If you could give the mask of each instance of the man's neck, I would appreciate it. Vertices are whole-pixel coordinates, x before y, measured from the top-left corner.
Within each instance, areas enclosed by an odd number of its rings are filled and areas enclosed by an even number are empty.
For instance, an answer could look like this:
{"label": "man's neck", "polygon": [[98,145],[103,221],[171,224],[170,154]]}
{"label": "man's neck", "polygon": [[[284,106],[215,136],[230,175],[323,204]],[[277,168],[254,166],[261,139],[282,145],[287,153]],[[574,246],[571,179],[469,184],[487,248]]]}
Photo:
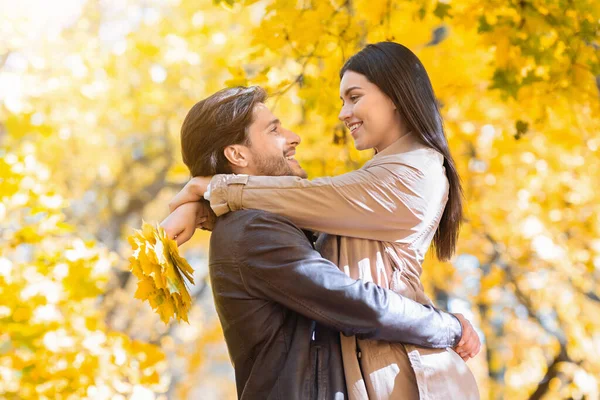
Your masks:
{"label": "man's neck", "polygon": [[240,175],[240,174],[247,175],[256,175],[255,171],[253,169],[246,167],[232,167],[232,173]]}

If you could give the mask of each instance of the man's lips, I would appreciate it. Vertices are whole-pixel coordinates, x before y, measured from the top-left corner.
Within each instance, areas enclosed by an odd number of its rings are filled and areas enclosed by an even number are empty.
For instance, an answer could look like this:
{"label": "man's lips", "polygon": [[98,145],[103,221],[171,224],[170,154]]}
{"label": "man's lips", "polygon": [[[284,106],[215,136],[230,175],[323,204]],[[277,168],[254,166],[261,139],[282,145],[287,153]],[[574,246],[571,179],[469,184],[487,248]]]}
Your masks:
{"label": "man's lips", "polygon": [[284,158],[286,158],[288,160],[293,160],[293,158],[296,152],[294,151],[296,150],[291,150],[293,151],[289,151],[285,153],[284,154]]}
{"label": "man's lips", "polygon": [[289,151],[291,152],[284,153],[284,157],[288,163],[292,164],[299,165],[299,162],[294,158],[295,152],[296,151]]}

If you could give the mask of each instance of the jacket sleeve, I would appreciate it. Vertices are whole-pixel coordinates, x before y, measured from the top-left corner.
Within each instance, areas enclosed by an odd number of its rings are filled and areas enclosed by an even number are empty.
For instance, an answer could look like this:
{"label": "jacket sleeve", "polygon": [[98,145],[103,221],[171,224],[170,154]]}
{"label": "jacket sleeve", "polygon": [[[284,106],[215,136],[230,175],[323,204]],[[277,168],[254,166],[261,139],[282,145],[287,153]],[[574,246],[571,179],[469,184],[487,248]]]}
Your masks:
{"label": "jacket sleeve", "polygon": [[422,210],[429,201],[415,186],[424,173],[409,166],[387,165],[376,165],[334,177],[327,177],[310,180],[293,177],[278,177],[235,175],[216,175],[210,182],[211,191],[210,198],[211,206],[217,215],[241,209],[259,209],[285,216],[302,228],[338,235],[393,242],[409,236],[422,219]]}
{"label": "jacket sleeve", "polygon": [[422,305],[393,292],[382,288],[372,283],[352,279],[339,270],[335,265],[323,258],[312,247],[303,232],[284,217],[260,213],[256,215],[244,228],[239,245],[242,255],[242,276],[247,289],[252,295],[274,301],[307,317],[329,326],[347,335],[356,335],[363,338],[409,343],[432,348],[454,347],[460,339],[462,332],[460,323],[456,317],[430,306]]}

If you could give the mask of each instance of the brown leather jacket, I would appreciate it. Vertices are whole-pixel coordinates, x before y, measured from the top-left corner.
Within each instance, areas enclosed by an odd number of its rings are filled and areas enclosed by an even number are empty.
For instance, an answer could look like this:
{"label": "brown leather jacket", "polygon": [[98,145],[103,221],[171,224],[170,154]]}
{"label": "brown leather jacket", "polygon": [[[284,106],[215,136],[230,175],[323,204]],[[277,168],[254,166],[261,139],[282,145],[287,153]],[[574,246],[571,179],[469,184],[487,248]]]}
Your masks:
{"label": "brown leather jacket", "polygon": [[209,270],[216,307],[235,372],[238,397],[242,399],[347,399],[338,332],[369,339],[410,343],[433,348],[454,347],[462,335],[460,322],[452,315],[418,303],[371,283],[352,279],[339,270],[335,265],[321,257],[303,231],[284,217],[258,210],[241,210],[221,217],[217,220],[210,241]]}

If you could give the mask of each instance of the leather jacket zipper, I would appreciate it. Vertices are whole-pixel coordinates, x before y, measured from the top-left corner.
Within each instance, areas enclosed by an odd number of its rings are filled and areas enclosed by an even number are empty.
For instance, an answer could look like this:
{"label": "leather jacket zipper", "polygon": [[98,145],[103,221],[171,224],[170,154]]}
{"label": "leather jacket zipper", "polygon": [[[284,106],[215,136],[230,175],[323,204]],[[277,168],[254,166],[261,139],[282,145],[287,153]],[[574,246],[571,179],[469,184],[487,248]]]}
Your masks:
{"label": "leather jacket zipper", "polygon": [[358,343],[358,339],[355,338],[356,348],[356,352],[358,360],[361,360],[362,356],[362,352],[360,348]]}
{"label": "leather jacket zipper", "polygon": [[315,347],[315,355],[314,376],[314,391],[315,395],[314,397],[315,399],[319,399],[320,392],[319,389],[319,376],[320,372],[319,365],[319,353],[320,349],[319,347]]}
{"label": "leather jacket zipper", "polygon": [[355,338],[356,344],[356,351],[357,359],[358,363],[362,378],[363,378],[363,382],[366,382],[366,378],[363,370],[362,363],[362,352],[360,348],[358,343],[358,339]]}

